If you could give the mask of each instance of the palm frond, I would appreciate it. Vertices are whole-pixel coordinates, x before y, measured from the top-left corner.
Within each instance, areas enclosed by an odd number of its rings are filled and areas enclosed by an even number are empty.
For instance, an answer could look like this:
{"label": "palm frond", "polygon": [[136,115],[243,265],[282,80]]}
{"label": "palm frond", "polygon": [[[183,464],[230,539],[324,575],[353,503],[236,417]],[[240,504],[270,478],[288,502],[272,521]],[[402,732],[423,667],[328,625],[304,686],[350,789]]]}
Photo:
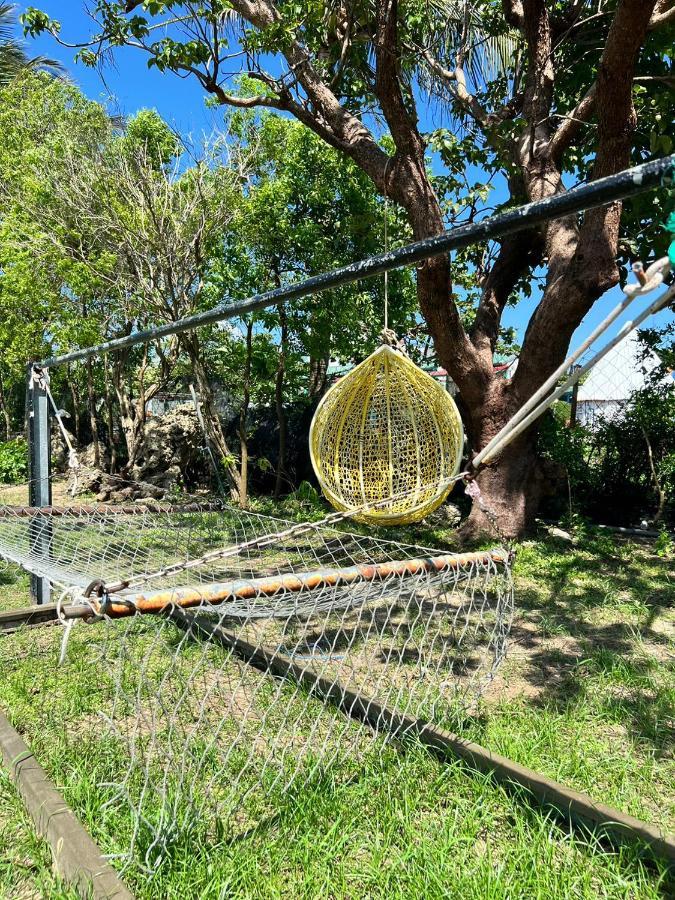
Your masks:
{"label": "palm frond", "polygon": [[[428,48],[442,66],[452,71],[461,52],[464,73],[470,90],[474,93],[482,93],[496,80],[512,76],[520,47],[520,37],[515,31],[505,30],[503,20],[491,17],[484,4],[467,0],[427,0],[428,15],[425,22],[424,32],[419,35],[418,42]],[[442,78],[426,67],[420,73],[420,83],[432,96],[448,97],[448,86]]]}
{"label": "palm frond", "polygon": [[24,70],[34,70],[45,71],[54,76],[61,76],[64,70],[62,65],[57,61],[44,56],[28,57],[23,44],[14,37],[16,25],[16,8],[14,4],[0,3],[0,86],[5,85]]}

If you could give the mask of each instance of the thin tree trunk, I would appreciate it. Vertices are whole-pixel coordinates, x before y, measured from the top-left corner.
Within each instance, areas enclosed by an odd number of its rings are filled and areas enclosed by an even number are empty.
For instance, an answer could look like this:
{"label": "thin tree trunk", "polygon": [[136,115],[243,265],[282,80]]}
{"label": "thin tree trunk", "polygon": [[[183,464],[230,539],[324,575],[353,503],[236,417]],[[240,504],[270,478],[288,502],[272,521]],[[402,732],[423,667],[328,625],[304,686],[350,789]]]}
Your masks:
{"label": "thin tree trunk", "polygon": [[323,394],[326,388],[328,367],[329,361],[328,356],[318,358],[314,357],[310,358],[309,367],[309,396],[312,401],[317,401]]}
{"label": "thin tree trunk", "polygon": [[247,507],[248,497],[248,446],[247,423],[250,400],[251,371],[252,361],[252,344],[253,320],[248,320],[246,331],[246,351],[243,386],[243,398],[239,418],[240,461],[239,502],[242,508]]}
{"label": "thin tree trunk", "polygon": [[100,443],[98,423],[96,412],[96,407],[91,358],[87,358],[86,363],[87,392],[88,408],[93,448],[93,460],[95,468],[100,468],[101,461],[100,454]]}
{"label": "thin tree trunk", "polygon": [[241,492],[240,475],[235,459],[231,451],[219,416],[215,408],[215,401],[209,377],[203,362],[199,338],[196,332],[190,332],[181,336],[181,344],[189,357],[193,372],[199,391],[202,413],[207,433],[207,438],[217,449],[225,468],[227,476],[230,482],[231,495],[234,502],[239,502]]}
{"label": "thin tree trunk", "polygon": [[[127,458],[124,468],[127,473],[131,471],[136,461],[142,442],[145,423],[145,409],[144,390],[139,398],[134,399],[131,386],[124,370],[128,354],[119,354],[113,365],[113,384],[119,405],[121,426],[127,451]],[[143,378],[143,367],[141,367],[140,382]]]}
{"label": "thin tree trunk", "polygon": [[660,523],[665,509],[666,499],[666,493],[661,484],[655,464],[652,447],[647,430],[643,425],[641,428],[646,444],[651,475],[657,493],[658,501],[657,510],[654,517],[654,524]]}
{"label": "thin tree trunk", "polygon": [[110,389],[110,379],[108,367],[108,359],[106,355],[104,358],[104,394],[106,414],[106,425],[108,433],[109,461],[109,473],[114,474],[117,463],[117,457],[115,440],[114,435],[114,420],[113,401]]}
{"label": "thin tree trunk", "polygon": [[283,488],[284,481],[288,481],[286,472],[287,436],[287,422],[284,407],[284,384],[287,354],[288,328],[286,312],[283,304],[279,304],[278,309],[279,313],[281,330],[278,361],[275,383],[275,398],[276,412],[279,429],[278,456],[276,478],[274,492],[274,500],[279,499]]}
{"label": "thin tree trunk", "polygon": [[11,433],[11,416],[8,408],[6,395],[4,385],[4,381],[0,372],[0,406],[2,409],[5,425],[6,439],[10,441]]}
{"label": "thin tree trunk", "polygon": [[73,432],[76,440],[79,444],[81,431],[80,426],[80,400],[79,391],[76,382],[72,376],[72,371],[69,364],[67,367],[67,377],[73,405],[73,424],[74,422]]}

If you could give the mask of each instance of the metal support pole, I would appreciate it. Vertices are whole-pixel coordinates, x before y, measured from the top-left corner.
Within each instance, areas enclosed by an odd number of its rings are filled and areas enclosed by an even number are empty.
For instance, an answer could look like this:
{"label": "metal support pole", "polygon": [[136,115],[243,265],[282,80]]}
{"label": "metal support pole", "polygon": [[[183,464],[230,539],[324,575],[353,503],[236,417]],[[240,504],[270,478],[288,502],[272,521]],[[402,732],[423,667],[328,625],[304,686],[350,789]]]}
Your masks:
{"label": "metal support pole", "polygon": [[[29,506],[38,508],[50,506],[52,501],[51,484],[51,460],[49,403],[43,380],[39,369],[32,364],[28,366],[27,406],[29,457]],[[29,533],[31,552],[42,557],[49,558],[51,554],[53,527],[49,517],[36,517],[30,520]],[[34,603],[45,604],[50,602],[50,583],[48,578],[31,575],[31,596]]]}
{"label": "metal support pole", "polygon": [[597,207],[613,201],[641,194],[671,179],[675,165],[674,154],[577,187],[572,190],[451,229],[437,236],[419,241],[286,286],[279,287],[237,302],[226,301],[213,308],[163,325],[132,333],[105,343],[53,357],[40,364],[46,367],[53,367],[158,339],[229,319],[241,317],[258,310],[355,282],[483,241],[502,238],[551,219]]}

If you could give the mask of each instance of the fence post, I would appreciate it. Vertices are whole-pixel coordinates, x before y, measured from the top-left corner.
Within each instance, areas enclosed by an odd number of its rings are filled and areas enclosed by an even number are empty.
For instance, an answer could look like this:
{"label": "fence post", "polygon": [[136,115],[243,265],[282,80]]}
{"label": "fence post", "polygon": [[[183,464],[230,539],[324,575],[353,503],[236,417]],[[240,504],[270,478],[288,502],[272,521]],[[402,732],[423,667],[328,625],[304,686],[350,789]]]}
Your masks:
{"label": "fence post", "polygon": [[[32,364],[28,365],[27,401],[29,460],[29,505],[35,507],[51,506],[51,461],[49,405],[41,370]],[[29,526],[29,533],[31,552],[46,559],[50,558],[52,543],[52,523],[45,517],[32,517]],[[50,583],[48,578],[31,574],[31,599],[38,604],[50,603]]]}

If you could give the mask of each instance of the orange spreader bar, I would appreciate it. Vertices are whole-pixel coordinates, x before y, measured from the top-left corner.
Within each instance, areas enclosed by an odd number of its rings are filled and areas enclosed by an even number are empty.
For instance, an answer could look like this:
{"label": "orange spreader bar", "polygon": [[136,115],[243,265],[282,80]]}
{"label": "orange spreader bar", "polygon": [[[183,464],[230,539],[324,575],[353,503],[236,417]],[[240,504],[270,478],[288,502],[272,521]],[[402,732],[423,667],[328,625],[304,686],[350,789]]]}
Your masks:
{"label": "orange spreader bar", "polygon": [[104,604],[91,597],[92,608],[112,618],[119,618],[135,614],[158,614],[173,605],[184,609],[206,604],[217,605],[238,600],[254,600],[258,597],[272,597],[288,593],[296,593],[384,580],[388,578],[413,576],[421,573],[450,571],[476,564],[487,563],[506,565],[510,555],[501,549],[490,551],[432,556],[370,564],[361,564],[343,568],[329,568],[303,573],[292,573],[164,590],[150,593],[126,595],[123,602],[116,601],[113,596]]}

